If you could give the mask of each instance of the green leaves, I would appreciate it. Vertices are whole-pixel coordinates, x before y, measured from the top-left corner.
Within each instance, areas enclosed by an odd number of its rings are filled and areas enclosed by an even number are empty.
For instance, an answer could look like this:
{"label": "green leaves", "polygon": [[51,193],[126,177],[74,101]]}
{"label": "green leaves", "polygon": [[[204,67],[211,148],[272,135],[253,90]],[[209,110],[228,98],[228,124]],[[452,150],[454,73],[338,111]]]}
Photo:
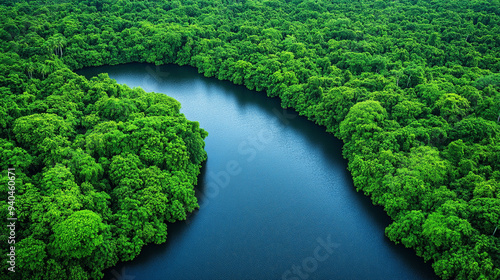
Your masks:
{"label": "green leaves", "polygon": [[481,90],[490,85],[494,87],[500,87],[500,74],[496,73],[498,74],[493,74],[485,76],[482,77],[476,80],[474,84],[475,87]]}
{"label": "green leaves", "polygon": [[454,93],[450,93],[443,96],[436,102],[435,107],[445,119],[450,122],[456,122],[460,120],[467,115],[470,107],[469,101],[466,99]]}
{"label": "green leaves", "polygon": [[422,233],[423,237],[427,239],[437,252],[442,251],[452,248],[460,247],[467,243],[467,238],[471,236],[473,232],[473,228],[467,220],[461,219],[455,216],[447,216],[440,213],[432,213],[422,226],[423,229]]}
{"label": "green leaves", "polygon": [[54,240],[51,247],[55,255],[64,258],[82,258],[90,255],[103,241],[102,231],[105,230],[105,226],[102,222],[101,216],[89,210],[83,210],[74,213],[62,222],[54,226]]}
{"label": "green leaves", "polygon": [[469,211],[471,212],[471,216],[469,220],[471,221],[472,225],[482,233],[486,235],[493,235],[495,228],[500,227],[500,202],[498,196],[494,197],[482,197],[475,194],[475,198],[469,202]]}
{"label": "green leaves", "polygon": [[13,131],[16,137],[17,141],[25,147],[30,149],[34,149],[39,144],[46,138],[51,138],[56,136],[69,137],[73,136],[74,132],[73,127],[64,121],[64,119],[54,114],[36,114],[23,117],[17,119],[14,124]]}
{"label": "green leaves", "polygon": [[[385,229],[386,235],[393,241],[397,243],[402,242],[406,247],[411,248],[417,248],[421,247],[423,243],[422,236],[422,226],[425,220],[425,216],[423,212],[418,210],[413,210],[415,211],[404,212],[397,217],[396,221],[395,221]],[[420,248],[421,251],[424,248]]]}
{"label": "green leaves", "polygon": [[47,253],[46,244],[42,240],[38,240],[32,237],[34,236],[29,236],[18,243],[16,247],[19,260],[19,268],[36,272],[36,276],[43,272],[45,262],[47,257]]}
{"label": "green leaves", "polygon": [[129,117],[131,115],[139,111],[138,110],[134,103],[130,100],[126,98],[119,99],[111,97],[112,98],[105,98],[96,102],[96,108],[99,112],[99,116],[105,119],[119,121],[126,121]]}
{"label": "green leaves", "polygon": [[406,100],[396,104],[393,108],[393,111],[392,116],[396,119],[401,123],[405,124],[409,124],[410,123],[418,117],[423,111],[424,104],[414,101],[408,101]]}
{"label": "green leaves", "polygon": [[[189,122],[180,112],[180,102],[162,94],[149,93],[117,84],[104,74],[90,81],[72,72],[57,59],[53,61],[46,60],[43,72],[37,73],[37,62],[28,65],[29,73],[25,74],[25,67],[19,67],[20,74],[13,74],[12,79],[0,78],[2,97],[0,115],[6,116],[0,123],[0,149],[3,167],[16,167],[20,184],[17,199],[20,212],[18,220],[24,224],[19,233],[19,249],[23,270],[19,277],[26,279],[98,279],[103,276],[102,270],[115,264],[119,260],[129,260],[137,256],[144,244],[165,242],[167,235],[167,223],[186,219],[188,213],[198,207],[193,188],[202,163],[206,158],[203,139],[208,135],[196,122]],[[29,84],[19,94],[4,86],[5,82],[14,87],[24,86],[24,80],[30,79]],[[64,56],[64,42],[53,48],[58,56]]]}
{"label": "green leaves", "polygon": [[360,102],[351,107],[346,117],[340,125],[340,132],[339,136],[346,142],[351,140],[351,139],[368,138],[374,135],[374,134],[382,131],[381,125],[383,120],[387,117],[386,110],[381,106],[379,102],[370,100],[366,101]]}
{"label": "green leaves", "polygon": [[[371,195],[374,203],[382,205],[395,222],[386,231],[391,240],[400,241],[427,259],[435,261],[434,270],[445,279],[499,279],[498,241],[490,236],[496,225],[500,177],[499,102],[498,1],[384,1],[347,3],[335,1],[246,1],[240,3],[161,1],[144,3],[132,0],[110,4],[81,2],[77,5],[55,4],[48,8],[36,2],[2,6],[0,12],[6,20],[0,23],[0,156],[2,164],[22,168],[23,192],[19,198],[23,222],[27,224],[25,243],[43,262],[29,259],[34,266],[27,265],[22,279],[76,279],[99,278],[102,269],[122,260],[132,259],[146,242],[163,242],[166,238],[166,222],[183,218],[198,205],[192,187],[206,154],[203,149],[206,132],[179,114],[180,103],[166,96],[119,85],[105,74],[88,81],[69,70],[92,66],[133,62],[172,63],[195,66],[207,76],[229,80],[280,98],[283,107],[292,107],[344,140],[344,150],[356,187]],[[53,236],[52,227],[83,209],[94,211],[112,229],[90,255],[69,263],[42,248]],[[470,236],[466,221],[475,229]]]}
{"label": "green leaves", "polygon": [[449,167],[449,163],[441,158],[437,149],[426,146],[421,146],[417,148],[412,148],[410,154],[405,162],[405,168],[407,168],[411,171],[409,172],[414,174],[423,181],[432,183],[437,185],[445,183],[447,178],[447,174]]}

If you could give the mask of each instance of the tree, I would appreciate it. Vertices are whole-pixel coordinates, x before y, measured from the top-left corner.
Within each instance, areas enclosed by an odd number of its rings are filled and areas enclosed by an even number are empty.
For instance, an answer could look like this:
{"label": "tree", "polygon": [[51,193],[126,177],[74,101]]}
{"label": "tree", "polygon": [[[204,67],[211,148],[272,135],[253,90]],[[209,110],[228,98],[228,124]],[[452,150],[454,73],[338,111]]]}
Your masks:
{"label": "tree", "polygon": [[404,124],[408,124],[415,120],[423,111],[423,109],[425,105],[417,101],[411,101],[405,100],[401,102],[399,102],[393,107],[392,116],[397,119],[400,123]]}
{"label": "tree", "polygon": [[422,226],[425,221],[425,214],[418,210],[413,210],[401,214],[399,218],[387,227],[385,230],[386,235],[393,241],[397,243],[402,243],[408,248],[414,248],[417,250],[417,254],[421,255],[423,252],[423,248],[424,242],[422,238]]}
{"label": "tree", "polygon": [[380,102],[368,100],[368,101],[359,102],[352,107],[344,120],[340,123],[340,137],[345,141],[350,141],[351,139],[368,138],[383,130],[380,126],[387,115],[386,111],[380,104]]}
{"label": "tree", "polygon": [[54,226],[54,242],[50,244],[50,250],[57,256],[64,258],[74,258],[79,259],[90,255],[103,241],[103,232],[106,228],[102,221],[101,217],[97,214],[88,210],[82,210],[74,213],[62,222]]}
{"label": "tree", "polygon": [[29,237],[22,239],[16,246],[17,251],[19,268],[23,270],[29,271],[33,278],[30,279],[43,279],[41,276],[44,270],[45,263],[47,259],[47,247],[45,243],[41,240],[36,240],[33,236],[29,236]]}
{"label": "tree", "polygon": [[470,108],[469,101],[466,99],[454,93],[450,93],[443,96],[436,102],[435,107],[440,113],[443,116],[450,122],[456,122],[460,120],[467,115]]}
{"label": "tree", "polygon": [[50,138],[59,135],[63,137],[70,137],[74,134],[74,129],[60,117],[54,114],[35,114],[19,118],[14,122],[13,131],[18,141],[25,147],[32,150],[46,138]]}
{"label": "tree", "polygon": [[[100,279],[104,268],[112,266],[119,260],[132,260],[148,242],[165,242],[168,223],[184,218],[198,206],[193,188],[206,153],[203,149],[206,134],[197,123],[187,121],[179,110],[181,104],[167,97],[121,86],[104,74],[90,81],[72,71],[85,67],[135,62],[174,63],[196,67],[207,76],[228,80],[279,98],[283,107],[291,107],[344,140],[344,152],[356,188],[370,196],[374,204],[381,204],[394,221],[387,231],[389,237],[415,249],[417,254],[432,262],[437,275],[449,279],[496,279],[500,277],[498,253],[498,208],[500,172],[499,106],[498,1],[433,1],[431,6],[419,1],[376,2],[372,3],[328,1],[158,1],[117,1],[113,4],[95,0],[44,5],[43,1],[6,1],[0,7],[0,143],[3,167],[16,166],[16,176],[21,182],[18,194],[20,230],[20,252],[33,251],[33,258],[19,256],[24,270],[12,277],[19,279]],[[84,210],[96,213],[110,229],[102,231],[102,242],[83,258],[69,257],[71,251],[56,251],[54,230],[76,213]],[[61,226],[57,238],[64,239]]]}

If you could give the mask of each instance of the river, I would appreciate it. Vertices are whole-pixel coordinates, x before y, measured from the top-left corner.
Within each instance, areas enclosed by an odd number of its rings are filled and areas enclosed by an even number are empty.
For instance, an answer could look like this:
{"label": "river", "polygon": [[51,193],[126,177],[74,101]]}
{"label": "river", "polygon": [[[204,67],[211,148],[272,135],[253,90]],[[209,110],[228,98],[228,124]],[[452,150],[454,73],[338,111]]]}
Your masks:
{"label": "river", "polygon": [[383,233],[390,220],[381,207],[373,206],[369,198],[355,191],[346,162],[341,156],[342,142],[335,137],[290,109],[282,110],[279,100],[266,97],[265,93],[252,91],[228,82],[204,77],[193,67],[170,65],[134,64],[88,68],[76,72],[89,78],[100,73],[107,73],[119,83],[169,95],[182,103],[181,111],[189,120],[196,121],[210,134],[205,140],[208,159],[203,168],[196,191],[201,208],[190,215],[187,220],[169,225],[167,243],[146,245],[137,258],[105,271],[105,279],[125,280],[184,279],[393,279],[437,279],[430,265],[415,255],[414,251],[392,243]]}

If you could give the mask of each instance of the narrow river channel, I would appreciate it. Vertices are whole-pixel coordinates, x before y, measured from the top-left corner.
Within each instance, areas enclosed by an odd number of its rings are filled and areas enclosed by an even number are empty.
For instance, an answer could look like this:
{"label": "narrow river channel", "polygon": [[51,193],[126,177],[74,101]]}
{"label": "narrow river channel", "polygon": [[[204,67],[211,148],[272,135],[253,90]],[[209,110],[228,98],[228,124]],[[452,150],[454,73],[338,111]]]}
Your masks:
{"label": "narrow river channel", "polygon": [[107,270],[105,279],[127,280],[182,279],[393,279],[436,279],[429,263],[425,264],[413,251],[391,242],[384,235],[384,228],[391,222],[381,207],[373,206],[369,198],[355,191],[346,162],[341,156],[342,142],[320,127],[300,116],[292,110],[281,109],[279,100],[266,97],[265,93],[251,91],[228,82],[204,77],[193,68],[170,65],[158,67],[151,64],[129,64],[82,69],[78,73],[89,78],[105,72],[122,84],[169,95],[182,103],[181,111],[189,120],[196,121],[210,134],[205,140],[208,159],[201,173],[197,194],[201,208],[184,221],[170,225],[166,244],[145,246],[137,258]]}

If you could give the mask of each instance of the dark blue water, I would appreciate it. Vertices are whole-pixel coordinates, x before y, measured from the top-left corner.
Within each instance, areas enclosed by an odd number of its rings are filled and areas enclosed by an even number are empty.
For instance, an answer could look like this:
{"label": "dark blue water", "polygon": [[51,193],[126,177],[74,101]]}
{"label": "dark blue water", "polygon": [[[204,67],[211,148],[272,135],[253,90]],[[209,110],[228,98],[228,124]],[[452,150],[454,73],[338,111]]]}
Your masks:
{"label": "dark blue water", "polygon": [[391,221],[380,207],[373,206],[368,198],[355,191],[346,162],[341,155],[342,143],[322,128],[297,115],[294,111],[281,109],[279,100],[267,98],[264,93],[254,92],[227,82],[203,77],[193,68],[170,65],[159,67],[147,64],[130,64],[83,69],[79,73],[89,77],[105,72],[119,83],[169,95],[182,103],[181,111],[190,120],[197,121],[209,134],[205,141],[208,159],[202,171],[197,192],[200,208],[185,221],[169,225],[168,241],[164,244],[146,246],[134,261],[122,263],[106,272],[105,279],[291,279],[435,279],[432,268],[410,250],[392,243],[384,235],[384,229]]}

